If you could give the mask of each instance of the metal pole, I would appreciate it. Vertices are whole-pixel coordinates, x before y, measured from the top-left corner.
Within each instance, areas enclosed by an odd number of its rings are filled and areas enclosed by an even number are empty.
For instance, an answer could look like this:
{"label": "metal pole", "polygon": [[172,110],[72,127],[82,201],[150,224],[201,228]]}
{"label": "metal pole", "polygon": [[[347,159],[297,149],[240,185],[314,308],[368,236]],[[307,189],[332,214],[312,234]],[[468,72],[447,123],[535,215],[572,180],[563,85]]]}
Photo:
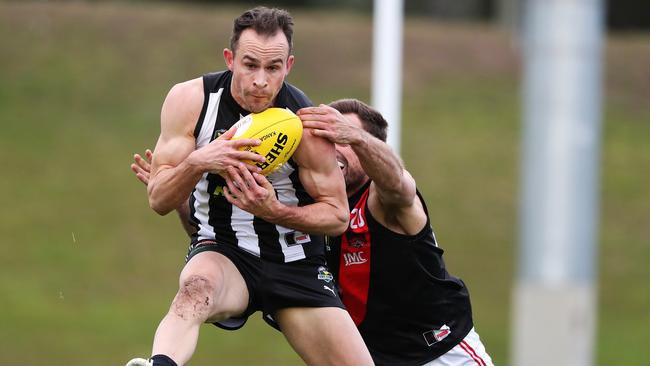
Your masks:
{"label": "metal pole", "polygon": [[387,141],[396,153],[400,154],[401,123],[402,73],[402,61],[403,15],[404,11],[403,0],[374,0],[373,29],[372,76],[372,86],[371,103],[385,118],[389,124]]}
{"label": "metal pole", "polygon": [[522,164],[522,180],[520,250],[518,276],[514,291],[514,324],[512,344],[512,364],[519,366],[549,365],[582,366],[592,365],[596,314],[596,250],[598,211],[600,141],[601,137],[601,89],[603,5],[601,0],[530,0],[525,3],[523,31],[524,67],[524,146]]}

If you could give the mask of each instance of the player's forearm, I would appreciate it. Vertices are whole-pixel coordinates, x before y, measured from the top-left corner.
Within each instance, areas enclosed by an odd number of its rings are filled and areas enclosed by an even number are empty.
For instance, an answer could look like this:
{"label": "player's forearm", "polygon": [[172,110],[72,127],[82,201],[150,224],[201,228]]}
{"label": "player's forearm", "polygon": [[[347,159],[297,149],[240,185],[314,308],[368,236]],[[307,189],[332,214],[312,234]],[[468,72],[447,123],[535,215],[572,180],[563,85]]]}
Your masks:
{"label": "player's forearm", "polygon": [[349,217],[347,202],[338,205],[330,202],[317,202],[309,205],[300,207],[296,206],[287,206],[283,204],[279,204],[267,217],[262,217],[266,220],[275,224],[312,234],[322,234],[334,236],[341,235],[347,228]]}
{"label": "player's forearm", "polygon": [[384,195],[389,196],[393,196],[397,199],[410,189],[404,186],[410,184],[404,174],[404,168],[401,160],[392,150],[387,144],[365,132],[358,142],[350,145],[359,159],[362,167],[365,172]]}
{"label": "player's forearm", "polygon": [[149,203],[151,208],[159,214],[164,215],[179,207],[183,202],[187,202],[188,197],[204,172],[197,164],[192,163],[192,161],[189,157],[176,167],[168,168],[159,171],[155,176],[151,178],[148,188]]}

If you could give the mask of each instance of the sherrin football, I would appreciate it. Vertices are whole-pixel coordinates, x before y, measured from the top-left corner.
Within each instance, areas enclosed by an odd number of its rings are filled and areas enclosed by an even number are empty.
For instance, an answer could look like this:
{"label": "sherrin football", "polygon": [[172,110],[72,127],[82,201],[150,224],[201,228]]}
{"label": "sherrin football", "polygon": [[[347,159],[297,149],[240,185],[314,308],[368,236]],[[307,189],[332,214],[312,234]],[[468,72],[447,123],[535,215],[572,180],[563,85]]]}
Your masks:
{"label": "sherrin football", "polygon": [[302,122],[294,113],[287,109],[279,108],[269,108],[264,111],[259,113],[252,113],[240,120],[234,125],[237,129],[232,139],[252,138],[261,140],[260,146],[245,146],[240,149],[250,151],[265,156],[266,160],[262,163],[250,161],[245,161],[246,163],[255,165],[262,169],[261,174],[266,175],[272,172],[288,161],[296,150],[301,140],[303,129]]}

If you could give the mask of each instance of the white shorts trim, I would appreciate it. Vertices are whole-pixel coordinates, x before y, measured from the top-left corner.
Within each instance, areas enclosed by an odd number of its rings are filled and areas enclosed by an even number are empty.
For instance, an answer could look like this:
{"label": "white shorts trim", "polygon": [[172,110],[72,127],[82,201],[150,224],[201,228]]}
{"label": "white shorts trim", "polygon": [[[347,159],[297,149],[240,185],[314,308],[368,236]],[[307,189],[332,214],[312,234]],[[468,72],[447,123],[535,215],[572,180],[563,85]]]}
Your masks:
{"label": "white shorts trim", "polygon": [[490,357],[487,353],[485,347],[480,340],[479,336],[473,327],[466,337],[457,345],[449,351],[441,356],[423,365],[424,366],[494,366]]}

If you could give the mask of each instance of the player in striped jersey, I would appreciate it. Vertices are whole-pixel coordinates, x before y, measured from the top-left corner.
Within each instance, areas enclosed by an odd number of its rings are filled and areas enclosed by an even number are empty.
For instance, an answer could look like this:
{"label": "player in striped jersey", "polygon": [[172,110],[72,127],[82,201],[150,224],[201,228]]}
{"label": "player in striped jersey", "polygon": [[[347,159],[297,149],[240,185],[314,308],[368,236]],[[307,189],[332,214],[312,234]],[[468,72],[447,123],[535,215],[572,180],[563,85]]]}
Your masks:
{"label": "player in striped jersey", "polygon": [[334,145],[325,139],[305,134],[291,161],[268,177],[278,205],[273,210],[254,215],[229,203],[231,196],[225,179],[239,168],[257,176],[259,168],[243,163],[244,159],[263,162],[264,158],[237,148],[260,143],[252,139],[230,140],[235,131],[231,126],[243,115],[273,106],[295,110],[312,104],[302,92],[284,81],[295,61],[291,53],[293,20],[286,11],[259,7],[246,12],[235,20],[230,48],[223,50],[228,70],[178,84],[171,89],[162,107],[160,136],[153,154],[148,189],[150,206],[162,216],[181,206],[190,198],[190,220],[192,241],[186,264],[180,276],[180,287],[167,314],[156,331],[151,359],[132,359],[127,366],[160,366],[183,365],[189,361],[197,342],[200,324],[210,322],[227,329],[239,329],[253,312],[262,311],[266,320],[280,328],[293,348],[309,365],[369,365],[373,363],[360,335],[333,288],[333,280],[325,261],[323,234],[337,235],[345,230],[347,219],[347,204],[343,177],[336,164]]}

